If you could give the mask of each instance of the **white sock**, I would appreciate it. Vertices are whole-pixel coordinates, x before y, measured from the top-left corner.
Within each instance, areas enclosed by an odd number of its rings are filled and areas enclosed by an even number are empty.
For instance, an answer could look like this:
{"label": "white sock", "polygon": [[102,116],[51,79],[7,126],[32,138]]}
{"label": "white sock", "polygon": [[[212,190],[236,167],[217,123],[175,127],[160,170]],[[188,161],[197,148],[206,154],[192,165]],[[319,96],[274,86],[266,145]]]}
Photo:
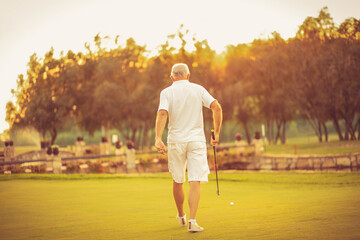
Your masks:
{"label": "white sock", "polygon": [[196,219],[190,219],[187,221],[192,222],[194,222],[192,223],[196,222]]}

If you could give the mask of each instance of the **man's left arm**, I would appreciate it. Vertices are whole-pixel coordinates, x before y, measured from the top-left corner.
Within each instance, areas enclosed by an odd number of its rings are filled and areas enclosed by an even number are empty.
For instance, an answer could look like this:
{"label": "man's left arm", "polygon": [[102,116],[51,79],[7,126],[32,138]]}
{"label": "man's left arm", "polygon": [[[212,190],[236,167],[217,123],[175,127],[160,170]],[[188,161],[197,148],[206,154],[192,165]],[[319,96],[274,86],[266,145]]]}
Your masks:
{"label": "man's left arm", "polygon": [[157,149],[157,151],[163,154],[166,152],[166,149],[164,144],[162,140],[162,136],[167,120],[167,118],[168,114],[166,110],[162,110],[162,109],[158,111],[156,119],[156,124],[155,129],[156,133],[155,142],[155,146]]}

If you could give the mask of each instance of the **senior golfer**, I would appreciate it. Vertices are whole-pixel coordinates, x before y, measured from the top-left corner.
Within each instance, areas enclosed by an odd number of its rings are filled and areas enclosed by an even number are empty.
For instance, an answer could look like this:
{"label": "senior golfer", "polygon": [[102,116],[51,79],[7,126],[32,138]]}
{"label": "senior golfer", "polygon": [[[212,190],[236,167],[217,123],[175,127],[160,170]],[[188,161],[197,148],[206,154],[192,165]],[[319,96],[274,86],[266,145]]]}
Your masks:
{"label": "senior golfer", "polygon": [[167,151],[162,140],[162,134],[169,116],[167,146],[168,144],[168,158],[169,172],[171,172],[173,180],[173,194],[178,211],[177,220],[181,226],[186,226],[186,215],[183,209],[184,197],[183,184],[185,181],[185,172],[187,168],[189,187],[188,202],[190,210],[188,229],[189,232],[197,232],[205,230],[196,223],[196,214],[200,197],[200,182],[207,182],[210,171],[207,160],[207,150],[203,124],[203,106],[211,109],[213,113],[213,117],[215,140],[211,139],[211,143],[214,147],[218,143],[220,130],[222,122],[222,110],[220,105],[217,100],[212,97],[205,88],[199,85],[189,82],[190,73],[187,64],[178,63],[172,67],[171,78],[173,82],[171,86],[163,90],[160,95],[160,102],[157,114],[156,123],[156,140],[155,145],[158,151],[163,154]]}

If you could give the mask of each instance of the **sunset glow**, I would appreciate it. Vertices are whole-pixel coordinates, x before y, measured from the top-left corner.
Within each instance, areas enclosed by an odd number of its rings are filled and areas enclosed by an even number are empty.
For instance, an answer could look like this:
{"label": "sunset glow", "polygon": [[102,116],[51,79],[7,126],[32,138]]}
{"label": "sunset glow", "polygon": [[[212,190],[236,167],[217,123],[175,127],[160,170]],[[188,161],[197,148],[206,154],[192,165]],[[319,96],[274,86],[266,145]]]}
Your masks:
{"label": "sunset glow", "polygon": [[1,83],[0,94],[0,133],[9,127],[5,120],[5,104],[11,99],[11,89],[16,87],[17,74],[26,73],[26,65],[29,60],[29,56],[36,52],[39,58],[53,46],[55,50],[55,54],[59,55],[62,50],[85,51],[84,42],[92,42],[94,36],[99,33],[103,36],[109,35],[112,43],[118,34],[119,41],[123,43],[130,37],[134,38],[137,43],[146,45],[148,50],[152,51],[165,42],[168,35],[174,34],[181,24],[199,39],[207,39],[210,46],[220,54],[228,44],[248,43],[257,38],[266,38],[274,31],[278,32],[286,39],[294,36],[299,26],[307,16],[316,16],[322,7],[327,6],[337,25],[348,17],[360,17],[360,2],[355,0],[337,1],[316,0],[288,1],[284,0],[270,1],[261,0],[253,1],[203,1],[168,1],[164,0],[146,1],[121,1],[109,0],[105,1],[95,0],[89,1],[81,0],[48,1],[44,0],[36,1],[19,0],[15,1],[1,1],[0,6],[0,79]]}

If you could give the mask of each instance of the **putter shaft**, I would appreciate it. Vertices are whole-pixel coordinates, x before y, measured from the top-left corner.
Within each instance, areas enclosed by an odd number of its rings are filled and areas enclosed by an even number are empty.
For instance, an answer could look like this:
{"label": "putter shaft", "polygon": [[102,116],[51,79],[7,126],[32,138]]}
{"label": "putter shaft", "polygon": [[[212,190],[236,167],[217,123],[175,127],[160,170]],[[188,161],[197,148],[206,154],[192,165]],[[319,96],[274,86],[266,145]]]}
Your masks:
{"label": "putter shaft", "polygon": [[[215,167],[216,178],[217,186],[217,195],[219,195],[219,186],[218,181],[217,166],[216,152],[216,148],[217,147],[213,146],[214,155]],[[214,130],[211,130],[212,135],[212,139],[215,140]]]}

